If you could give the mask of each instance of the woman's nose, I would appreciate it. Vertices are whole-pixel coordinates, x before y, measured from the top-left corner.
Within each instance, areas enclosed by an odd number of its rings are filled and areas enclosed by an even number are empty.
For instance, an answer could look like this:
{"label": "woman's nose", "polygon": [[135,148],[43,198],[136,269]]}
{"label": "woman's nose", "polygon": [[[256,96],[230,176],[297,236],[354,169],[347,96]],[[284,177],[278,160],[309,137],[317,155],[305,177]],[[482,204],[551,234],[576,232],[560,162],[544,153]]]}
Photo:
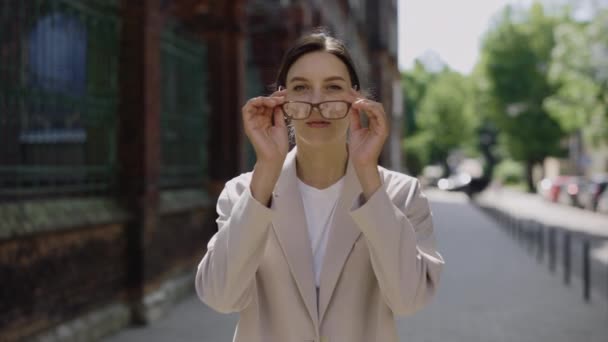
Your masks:
{"label": "woman's nose", "polygon": [[317,106],[318,107],[314,107],[311,109],[311,113],[310,116],[313,117],[318,118],[322,118],[319,107]]}
{"label": "woman's nose", "polygon": [[311,96],[310,101],[313,103],[318,103],[322,101],[322,96],[320,92],[318,91],[314,91]]}

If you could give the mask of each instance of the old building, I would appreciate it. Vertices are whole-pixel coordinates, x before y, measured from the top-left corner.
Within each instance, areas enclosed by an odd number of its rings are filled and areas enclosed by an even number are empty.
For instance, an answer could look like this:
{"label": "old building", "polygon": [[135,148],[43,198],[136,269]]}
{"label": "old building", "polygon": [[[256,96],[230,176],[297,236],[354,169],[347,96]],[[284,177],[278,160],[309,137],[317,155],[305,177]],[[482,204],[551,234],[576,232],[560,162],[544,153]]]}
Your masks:
{"label": "old building", "polygon": [[255,156],[242,130],[240,108],[249,97],[268,94],[281,57],[293,40],[313,27],[324,26],[350,46],[366,88],[385,106],[393,131],[381,161],[384,165],[400,170],[401,101],[398,89],[396,1],[244,0],[44,0],[32,1],[4,0],[0,6],[0,274],[0,341],[10,341],[53,333],[77,335],[84,339],[104,335],[131,323],[144,323],[157,318],[182,296],[193,293],[192,275],[205,250],[206,242],[215,231],[215,199],[227,180],[252,168]]}
{"label": "old building", "polygon": [[250,67],[258,70],[264,85],[272,84],[282,55],[292,41],[300,35],[320,26],[328,29],[331,33],[345,42],[349,48],[359,73],[364,90],[376,100],[382,102],[391,124],[392,131],[381,158],[381,164],[398,170],[402,169],[400,141],[402,137],[402,104],[400,74],[398,69],[397,10],[397,1],[346,0],[336,1],[306,0],[298,1],[292,0],[258,1],[247,1],[248,23],[247,31],[249,40],[254,43],[247,52],[252,54]]}

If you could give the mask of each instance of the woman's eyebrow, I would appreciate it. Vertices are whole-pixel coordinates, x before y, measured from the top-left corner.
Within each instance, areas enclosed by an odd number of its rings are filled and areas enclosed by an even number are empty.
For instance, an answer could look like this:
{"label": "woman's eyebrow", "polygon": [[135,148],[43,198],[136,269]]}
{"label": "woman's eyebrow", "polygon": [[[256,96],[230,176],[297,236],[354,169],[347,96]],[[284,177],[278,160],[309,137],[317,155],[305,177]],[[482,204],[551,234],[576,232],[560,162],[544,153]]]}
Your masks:
{"label": "woman's eyebrow", "polygon": [[326,78],[324,81],[326,82],[338,80],[346,82],[344,78],[339,76],[333,76]]}
{"label": "woman's eyebrow", "polygon": [[[343,77],[339,76],[331,76],[324,79],[324,82],[334,81],[337,80],[346,82],[346,81]],[[301,81],[308,82],[308,79],[307,79],[303,77],[295,76],[288,81],[290,82]]]}
{"label": "woman's eyebrow", "polygon": [[306,78],[302,77],[294,76],[296,77],[290,78],[292,79],[288,82],[302,81],[307,82],[308,80]]}

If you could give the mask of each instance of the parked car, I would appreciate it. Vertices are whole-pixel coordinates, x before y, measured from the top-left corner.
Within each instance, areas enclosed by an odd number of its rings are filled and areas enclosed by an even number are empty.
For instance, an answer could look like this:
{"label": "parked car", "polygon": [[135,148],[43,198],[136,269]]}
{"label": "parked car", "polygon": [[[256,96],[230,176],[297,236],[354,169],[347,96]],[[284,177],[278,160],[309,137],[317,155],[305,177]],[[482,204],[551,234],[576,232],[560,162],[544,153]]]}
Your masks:
{"label": "parked car", "polygon": [[549,195],[551,191],[552,186],[552,182],[551,179],[547,178],[543,178],[540,182],[538,182],[536,189],[538,194],[545,200],[549,200]]}
{"label": "parked car", "polygon": [[560,188],[558,195],[558,202],[567,205],[571,206],[582,207],[579,200],[579,195],[582,189],[586,187],[588,182],[585,178],[581,177],[575,177],[573,176],[566,179],[561,183]]}
{"label": "parked car", "polygon": [[484,177],[473,177],[469,174],[465,172],[453,174],[446,178],[441,178],[437,183],[437,187],[442,190],[447,191],[456,191],[463,192],[471,198],[482,191],[488,186],[490,182],[490,178]]}
{"label": "parked car", "polygon": [[608,214],[608,191],[604,191],[599,197],[596,209],[597,212],[601,213]]}
{"label": "parked car", "polygon": [[468,186],[473,178],[469,174],[465,173],[460,173],[458,174],[453,174],[446,178],[442,178],[438,180],[437,185],[439,189],[447,191],[464,191]]}
{"label": "parked car", "polygon": [[582,207],[593,211],[597,211],[598,202],[601,195],[605,192],[608,185],[608,175],[593,175],[584,188],[581,191],[579,195],[579,201]]}
{"label": "parked car", "polygon": [[566,183],[572,176],[559,176],[552,178],[545,178],[539,182],[538,187],[538,193],[544,198],[552,202],[558,202],[559,197],[562,185]]}
{"label": "parked car", "polygon": [[428,165],[423,168],[422,173],[420,177],[421,183],[425,186],[437,186],[437,183],[444,173],[443,167],[439,165]]}

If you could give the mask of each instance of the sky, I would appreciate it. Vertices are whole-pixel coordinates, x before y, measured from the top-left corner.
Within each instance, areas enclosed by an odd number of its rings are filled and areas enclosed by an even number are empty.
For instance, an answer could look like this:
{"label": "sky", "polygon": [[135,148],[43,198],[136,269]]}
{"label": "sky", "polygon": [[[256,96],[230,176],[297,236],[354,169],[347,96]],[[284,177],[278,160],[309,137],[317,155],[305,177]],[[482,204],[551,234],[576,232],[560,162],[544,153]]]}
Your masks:
{"label": "sky", "polygon": [[433,51],[439,55],[442,61],[448,64],[451,68],[463,73],[468,73],[473,69],[478,57],[480,39],[488,27],[492,17],[508,4],[528,6],[533,0],[398,0],[399,6],[398,13],[399,31],[399,66],[401,70],[410,69],[415,59],[429,51]]}

